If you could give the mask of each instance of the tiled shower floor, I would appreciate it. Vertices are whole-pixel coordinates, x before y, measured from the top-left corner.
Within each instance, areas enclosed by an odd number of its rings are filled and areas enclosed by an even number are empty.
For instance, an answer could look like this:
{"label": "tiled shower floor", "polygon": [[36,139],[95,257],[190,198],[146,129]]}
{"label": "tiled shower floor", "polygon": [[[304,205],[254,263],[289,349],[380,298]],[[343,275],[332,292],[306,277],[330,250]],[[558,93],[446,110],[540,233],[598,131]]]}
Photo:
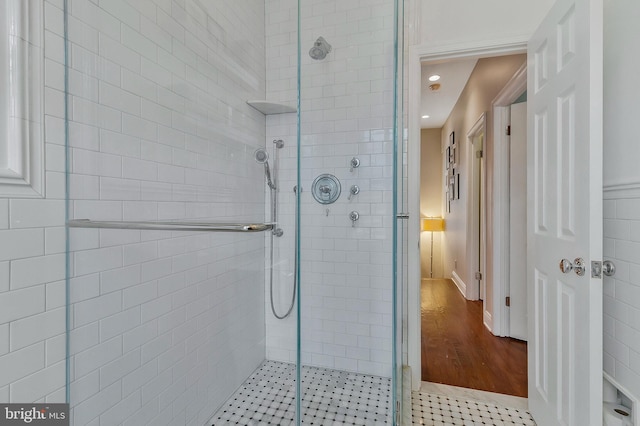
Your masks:
{"label": "tiled shower floor", "polygon": [[[302,366],[303,410],[302,424],[327,426],[346,425],[364,425],[368,426],[391,425],[390,401],[391,397],[391,379],[315,367]],[[281,362],[265,361],[245,382],[220,409],[212,419],[212,426],[231,425],[266,425],[289,426],[294,424],[295,408],[295,365]],[[414,425],[445,426],[455,425],[536,426],[526,410],[503,407],[493,403],[453,396],[422,392],[412,392],[412,416]]]}
{"label": "tiled shower floor", "polygon": [[[391,379],[315,367],[302,366],[302,373],[302,425],[391,425],[390,401],[391,397]],[[213,418],[212,425],[271,425],[286,426],[294,424],[295,408],[295,365],[281,362],[265,361],[220,409]]]}

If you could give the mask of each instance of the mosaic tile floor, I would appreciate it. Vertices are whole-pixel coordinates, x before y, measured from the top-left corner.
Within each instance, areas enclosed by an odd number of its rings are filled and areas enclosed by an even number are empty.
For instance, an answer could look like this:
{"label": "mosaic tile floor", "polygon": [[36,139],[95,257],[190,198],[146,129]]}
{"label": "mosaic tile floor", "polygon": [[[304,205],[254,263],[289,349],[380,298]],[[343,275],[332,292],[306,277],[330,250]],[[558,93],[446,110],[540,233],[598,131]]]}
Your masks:
{"label": "mosaic tile floor", "polygon": [[[390,409],[391,379],[314,367],[302,367],[302,378],[303,398],[302,403],[303,413],[302,424],[327,426],[346,425],[359,425],[372,426],[392,424]],[[295,365],[281,362],[266,361],[247,380],[213,417],[212,426],[233,425],[257,426],[262,425],[290,426],[294,424],[295,408]],[[525,410],[501,407],[495,404],[457,397],[423,392],[412,392],[412,412],[414,425],[444,426],[460,425],[469,426],[491,425],[496,426],[536,426],[535,422]]]}
{"label": "mosaic tile floor", "polygon": [[[391,379],[314,367],[302,367],[302,406],[303,412],[302,425],[391,425],[390,401],[391,391]],[[295,365],[267,360],[259,367],[213,417],[213,426],[230,425],[269,425],[288,426],[294,424],[295,408]]]}
{"label": "mosaic tile floor", "polygon": [[505,408],[489,403],[460,399],[454,397],[416,392],[412,392],[413,425],[441,426],[462,425],[469,426],[490,425],[497,426],[516,425],[535,426],[536,424],[526,411],[512,408]]}

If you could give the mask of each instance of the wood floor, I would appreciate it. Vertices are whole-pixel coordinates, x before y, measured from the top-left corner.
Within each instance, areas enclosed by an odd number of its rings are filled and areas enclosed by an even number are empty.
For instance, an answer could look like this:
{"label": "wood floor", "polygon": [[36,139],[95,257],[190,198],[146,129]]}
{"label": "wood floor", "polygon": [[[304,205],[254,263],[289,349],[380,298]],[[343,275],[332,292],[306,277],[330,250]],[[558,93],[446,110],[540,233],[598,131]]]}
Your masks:
{"label": "wood floor", "polygon": [[422,381],[433,382],[523,397],[527,397],[527,350],[526,343],[515,339],[497,337],[491,334],[482,323],[482,301],[467,301],[450,279],[423,279],[421,290],[422,354]]}

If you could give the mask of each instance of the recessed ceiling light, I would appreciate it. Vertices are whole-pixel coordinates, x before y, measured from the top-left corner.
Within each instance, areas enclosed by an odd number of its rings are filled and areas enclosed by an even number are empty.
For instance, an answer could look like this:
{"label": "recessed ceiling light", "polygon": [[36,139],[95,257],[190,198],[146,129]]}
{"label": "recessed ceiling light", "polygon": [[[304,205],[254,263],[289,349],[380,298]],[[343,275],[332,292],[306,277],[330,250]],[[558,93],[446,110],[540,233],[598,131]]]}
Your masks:
{"label": "recessed ceiling light", "polygon": [[441,78],[441,76],[436,74],[435,74],[431,76],[427,79],[432,82],[437,81]]}
{"label": "recessed ceiling light", "polygon": [[422,118],[425,119],[431,117],[428,115],[422,115]]}

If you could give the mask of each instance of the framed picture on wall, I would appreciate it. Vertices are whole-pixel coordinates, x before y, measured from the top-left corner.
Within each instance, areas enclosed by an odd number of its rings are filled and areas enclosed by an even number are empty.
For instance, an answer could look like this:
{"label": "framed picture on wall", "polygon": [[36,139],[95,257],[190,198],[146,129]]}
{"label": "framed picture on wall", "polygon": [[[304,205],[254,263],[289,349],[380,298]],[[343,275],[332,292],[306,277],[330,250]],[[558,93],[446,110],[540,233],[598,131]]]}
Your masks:
{"label": "framed picture on wall", "polygon": [[452,164],[450,160],[451,158],[451,153],[450,155],[451,149],[450,145],[446,148],[445,155],[446,170],[450,170],[449,169],[451,165]]}
{"label": "framed picture on wall", "polygon": [[450,200],[455,200],[456,198],[456,184],[455,186],[456,179],[456,175],[454,172],[453,174],[449,176],[449,183],[448,181],[449,187],[449,194]]}
{"label": "framed picture on wall", "polygon": [[449,144],[447,150],[447,158],[449,165],[453,165],[457,164],[457,149],[455,141],[455,133],[456,132],[452,131],[449,136]]}
{"label": "framed picture on wall", "polygon": [[460,175],[458,172],[456,175],[456,195],[456,199],[460,199]]}

